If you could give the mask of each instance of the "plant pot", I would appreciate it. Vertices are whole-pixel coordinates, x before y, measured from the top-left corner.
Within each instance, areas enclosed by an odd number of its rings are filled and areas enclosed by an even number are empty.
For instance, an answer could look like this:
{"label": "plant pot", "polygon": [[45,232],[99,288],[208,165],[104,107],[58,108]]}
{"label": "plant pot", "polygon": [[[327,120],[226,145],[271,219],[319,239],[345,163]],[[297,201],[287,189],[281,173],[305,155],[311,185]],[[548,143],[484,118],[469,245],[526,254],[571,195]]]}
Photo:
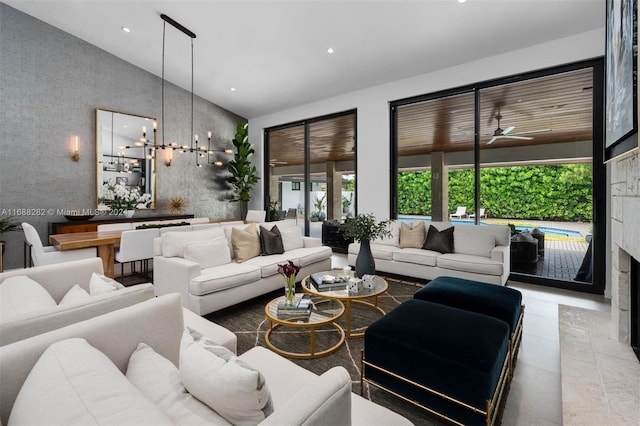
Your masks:
{"label": "plant pot", "polygon": [[370,244],[370,240],[361,240],[360,243],[360,249],[358,255],[356,259],[355,269],[355,273],[356,277],[361,278],[366,274],[371,275],[375,275],[375,261],[371,251]]}

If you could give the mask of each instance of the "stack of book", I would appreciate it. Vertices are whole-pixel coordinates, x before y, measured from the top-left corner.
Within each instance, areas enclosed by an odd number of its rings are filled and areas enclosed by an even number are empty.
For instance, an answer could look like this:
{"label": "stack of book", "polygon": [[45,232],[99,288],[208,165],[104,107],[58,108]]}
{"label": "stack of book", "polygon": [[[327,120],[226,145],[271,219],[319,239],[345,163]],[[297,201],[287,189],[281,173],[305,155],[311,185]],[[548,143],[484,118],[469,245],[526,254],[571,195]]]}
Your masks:
{"label": "stack of book", "polygon": [[317,273],[315,274],[311,274],[311,279],[314,285],[318,291],[324,291],[345,290],[349,277],[329,274],[323,273]]}
{"label": "stack of book", "polygon": [[283,300],[278,303],[277,310],[277,317],[281,319],[296,318],[307,318],[311,315],[312,303],[309,295],[302,295],[295,298],[293,304],[289,305]]}

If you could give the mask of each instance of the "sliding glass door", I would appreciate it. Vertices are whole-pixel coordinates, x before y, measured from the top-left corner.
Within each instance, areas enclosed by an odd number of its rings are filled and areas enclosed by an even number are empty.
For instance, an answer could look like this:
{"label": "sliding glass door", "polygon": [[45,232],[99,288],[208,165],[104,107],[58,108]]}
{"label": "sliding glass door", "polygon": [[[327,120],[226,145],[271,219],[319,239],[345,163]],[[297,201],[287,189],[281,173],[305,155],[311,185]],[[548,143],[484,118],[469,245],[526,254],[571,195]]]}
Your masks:
{"label": "sliding glass door", "polygon": [[393,185],[392,217],[419,217],[428,220],[449,220],[458,224],[481,225],[496,223],[512,227],[511,276],[519,280],[598,293],[603,292],[604,262],[596,254],[604,252],[604,223],[596,219],[604,218],[604,205],[596,203],[598,193],[604,191],[604,168],[602,161],[602,60],[596,60],[556,68],[398,101],[392,103]]}
{"label": "sliding glass door", "polygon": [[356,116],[355,110],[319,117],[264,130],[268,160],[269,178],[265,180],[266,203],[274,213],[271,219],[296,217],[300,226],[304,225],[306,235],[321,237],[323,223],[328,220],[341,222],[355,213],[356,200],[355,185]]}

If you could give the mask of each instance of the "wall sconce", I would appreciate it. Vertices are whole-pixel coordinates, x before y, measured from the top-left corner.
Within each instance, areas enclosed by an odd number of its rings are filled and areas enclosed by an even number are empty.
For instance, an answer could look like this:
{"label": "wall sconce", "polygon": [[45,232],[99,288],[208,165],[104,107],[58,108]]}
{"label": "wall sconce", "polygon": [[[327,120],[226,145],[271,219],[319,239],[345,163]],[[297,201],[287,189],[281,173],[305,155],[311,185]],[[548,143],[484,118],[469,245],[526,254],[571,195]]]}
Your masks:
{"label": "wall sconce", "polygon": [[71,150],[73,153],[71,157],[72,161],[77,162],[79,161],[79,140],[78,136],[72,136],[71,139]]}
{"label": "wall sconce", "polygon": [[164,151],[164,158],[165,166],[170,168],[172,165],[173,149],[167,149],[165,150]]}

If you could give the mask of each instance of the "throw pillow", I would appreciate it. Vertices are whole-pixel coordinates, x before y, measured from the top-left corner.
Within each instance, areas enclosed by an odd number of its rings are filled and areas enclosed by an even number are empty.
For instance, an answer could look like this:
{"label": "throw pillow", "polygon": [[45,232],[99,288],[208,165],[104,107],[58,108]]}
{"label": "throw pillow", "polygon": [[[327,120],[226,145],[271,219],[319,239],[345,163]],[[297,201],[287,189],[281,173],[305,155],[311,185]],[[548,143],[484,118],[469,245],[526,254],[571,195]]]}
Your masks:
{"label": "throw pillow", "polygon": [[399,244],[400,244],[400,248],[421,248],[425,241],[425,229],[424,222],[420,221],[419,222],[411,224],[403,222],[401,224]]}
{"label": "throw pillow", "polygon": [[41,425],[172,425],[171,420],[133,385],[107,356],[81,338],[73,338],[52,343],[43,353],[30,371],[19,392],[10,414],[8,424]]}
{"label": "throw pillow", "polygon": [[304,244],[301,230],[298,226],[294,226],[281,231],[281,235],[283,243],[283,247],[284,251],[288,251],[304,247]]}
{"label": "throw pillow", "polygon": [[223,236],[215,239],[207,241],[185,244],[184,249],[184,258],[197,263],[200,264],[201,268],[207,268],[227,264],[231,262],[231,256],[227,240]]}
{"label": "throw pillow", "polygon": [[5,279],[0,286],[0,321],[4,323],[26,314],[57,306],[55,301],[46,289],[37,282],[26,276],[16,276]]}
{"label": "throw pillow", "polygon": [[273,403],[264,378],[261,373],[254,369],[238,358],[230,351],[222,346],[217,345],[205,337],[201,337],[196,341],[187,330],[183,335],[180,354],[179,368],[182,381],[186,389],[193,395],[234,425],[254,425],[259,423],[273,412]]}
{"label": "throw pillow", "polygon": [[432,225],[430,225],[425,242],[421,249],[436,251],[442,253],[454,253],[454,227],[450,227],[441,231]]}
{"label": "throw pillow", "polygon": [[91,297],[88,292],[77,284],[75,284],[72,288],[68,290],[61,300],[58,305],[59,306],[71,305],[80,303],[86,301],[86,299]]}
{"label": "throw pillow", "polygon": [[461,230],[455,233],[454,238],[456,253],[466,254],[486,257],[491,258],[491,252],[495,247],[495,236],[490,234],[483,234],[475,232],[465,232]]}
{"label": "throw pillow", "polygon": [[184,257],[184,248],[185,244],[206,241],[225,236],[223,229],[217,228],[210,228],[202,230],[182,232],[174,231],[164,233],[161,237],[161,243],[162,255],[165,257]]}
{"label": "throw pillow", "polygon": [[257,230],[256,224],[253,223],[244,229],[232,228],[231,233],[231,241],[235,258],[238,263],[241,263],[254,257],[259,256],[261,253],[259,236]]}
{"label": "throw pillow", "polygon": [[224,419],[206,405],[187,392],[180,378],[180,373],[178,369],[173,363],[156,352],[151,347],[144,343],[139,343],[137,348],[130,357],[126,372],[127,379],[137,388],[177,425],[208,425],[225,423]]}
{"label": "throw pillow", "polygon": [[276,225],[275,225],[269,230],[261,226],[260,227],[260,239],[262,255],[280,254],[284,253],[283,242],[282,237],[280,231]]}
{"label": "throw pillow", "polygon": [[90,295],[97,295],[104,294],[122,289],[125,287],[113,279],[105,276],[105,275],[94,272],[91,277],[89,285],[90,289]]}

